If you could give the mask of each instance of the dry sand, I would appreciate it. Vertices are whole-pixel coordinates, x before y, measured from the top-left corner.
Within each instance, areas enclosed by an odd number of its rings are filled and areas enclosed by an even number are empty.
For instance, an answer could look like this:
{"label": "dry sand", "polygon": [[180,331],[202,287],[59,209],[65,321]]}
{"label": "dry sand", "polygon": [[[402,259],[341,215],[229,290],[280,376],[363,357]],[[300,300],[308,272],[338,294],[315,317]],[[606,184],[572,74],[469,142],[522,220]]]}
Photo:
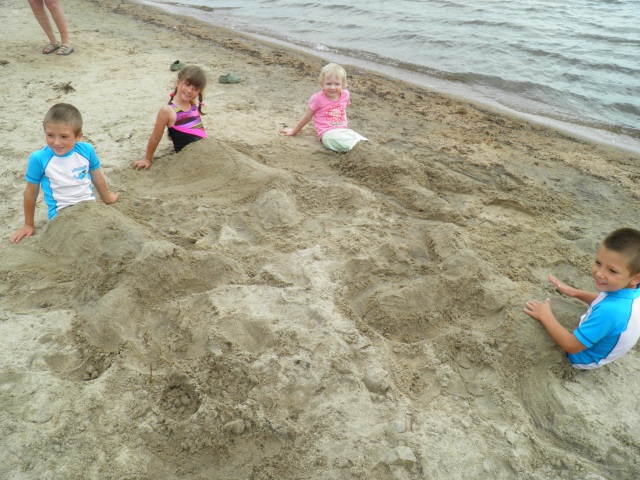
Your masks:
{"label": "dry sand", "polygon": [[[323,61],[118,0],[64,0],[76,53],[64,58],[39,54],[46,40],[24,0],[3,0],[0,15],[4,40],[0,63],[4,115],[0,116],[2,213],[0,339],[0,479],[636,479],[640,477],[640,354],[637,347],[615,364],[590,373],[575,373],[539,324],[521,312],[526,299],[551,296],[555,312],[567,327],[573,328],[586,307],[551,290],[545,276],[550,272],[579,287],[590,288],[589,268],[598,241],[613,228],[638,225],[639,155],[604,147],[366,71],[350,68],[350,125],[372,141],[343,156],[322,149],[310,124],[297,138],[282,137],[277,131],[301,117]],[[69,209],[48,224],[42,199],[37,205],[37,235],[14,246],[7,237],[22,224],[22,196],[27,155],[45,144],[40,122],[49,106],[62,101],[75,104],[83,113],[85,138],[96,147],[108,182],[122,197],[113,207],[92,201]],[[150,171],[134,172],[131,162],[142,157],[153,122],[176,77],[167,67],[176,59],[202,66],[209,74],[205,122],[211,137],[174,155],[166,138]],[[245,77],[238,85],[218,85],[217,76],[231,72]]]}

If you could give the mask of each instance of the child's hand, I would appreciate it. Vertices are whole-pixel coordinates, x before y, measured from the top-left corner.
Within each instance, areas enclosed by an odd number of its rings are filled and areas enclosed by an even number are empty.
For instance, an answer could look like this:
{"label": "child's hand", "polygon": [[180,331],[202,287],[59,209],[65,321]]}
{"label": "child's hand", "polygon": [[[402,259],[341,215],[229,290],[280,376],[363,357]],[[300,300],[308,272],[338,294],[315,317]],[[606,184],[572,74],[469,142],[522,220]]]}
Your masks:
{"label": "child's hand", "polygon": [[149,169],[151,165],[151,161],[145,158],[146,159],[135,161],[133,165],[134,169],[138,170],[143,169],[143,170],[147,170]]}
{"label": "child's hand", "polygon": [[282,129],[281,128],[280,132],[287,136],[294,136],[295,134],[292,127],[286,127]]}
{"label": "child's hand", "polygon": [[101,197],[103,203],[108,204],[112,204],[116,202],[119,198],[119,193],[115,193],[109,192],[105,197]]}
{"label": "child's hand", "polygon": [[35,227],[30,225],[25,225],[11,235],[10,239],[11,243],[18,243],[22,238],[32,236],[35,232]]}
{"label": "child's hand", "polygon": [[572,297],[576,297],[576,289],[568,285],[564,284],[559,280],[552,275],[548,274],[548,279],[556,288],[559,292],[567,296]]}
{"label": "child's hand", "polygon": [[550,300],[551,299],[547,298],[544,303],[537,300],[532,300],[525,303],[524,313],[539,321],[543,323],[550,318],[555,318],[553,315],[550,304]]}

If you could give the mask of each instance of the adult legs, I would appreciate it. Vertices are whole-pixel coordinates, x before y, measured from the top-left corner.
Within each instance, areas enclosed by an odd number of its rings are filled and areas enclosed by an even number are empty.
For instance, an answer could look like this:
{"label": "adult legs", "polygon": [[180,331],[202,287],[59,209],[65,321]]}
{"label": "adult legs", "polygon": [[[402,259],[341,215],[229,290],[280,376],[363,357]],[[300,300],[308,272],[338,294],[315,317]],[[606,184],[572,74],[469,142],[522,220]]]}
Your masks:
{"label": "adult legs", "polygon": [[64,10],[59,0],[28,0],[33,13],[38,22],[52,44],[57,44],[57,40],[52,26],[45,9],[45,4],[51,15],[53,20],[59,31],[61,39],[61,44],[70,46],[70,42]]}
{"label": "adult legs", "polygon": [[45,10],[44,5],[44,0],[29,0],[30,6],[35,17],[48,38],[50,43],[56,44],[57,42],[53,29]]}
{"label": "adult legs", "polygon": [[69,46],[71,45],[69,37],[66,18],[64,12],[62,5],[59,0],[44,0],[44,2],[50,12],[53,19],[57,27],[61,37],[61,44]]}

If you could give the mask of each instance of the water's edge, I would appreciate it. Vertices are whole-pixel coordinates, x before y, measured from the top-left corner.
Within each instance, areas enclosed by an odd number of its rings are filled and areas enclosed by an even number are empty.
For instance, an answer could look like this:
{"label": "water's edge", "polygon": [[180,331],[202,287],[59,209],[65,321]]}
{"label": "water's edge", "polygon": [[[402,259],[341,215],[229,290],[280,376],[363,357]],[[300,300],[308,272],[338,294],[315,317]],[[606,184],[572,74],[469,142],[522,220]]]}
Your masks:
{"label": "water's edge", "polygon": [[226,25],[219,24],[198,17],[193,10],[199,11],[205,8],[185,4],[161,2],[150,0],[132,0],[132,3],[151,6],[169,14],[194,18],[198,22],[251,38],[261,43],[302,53],[329,62],[334,62],[362,69],[449,96],[517,118],[555,129],[571,136],[588,141],[635,153],[640,153],[640,140],[623,134],[607,130],[569,122],[548,116],[520,111],[503,104],[494,98],[495,93],[485,88],[469,84],[447,80],[416,71],[405,69],[328,50],[319,50],[277,38],[263,35],[240,29],[231,29]]}

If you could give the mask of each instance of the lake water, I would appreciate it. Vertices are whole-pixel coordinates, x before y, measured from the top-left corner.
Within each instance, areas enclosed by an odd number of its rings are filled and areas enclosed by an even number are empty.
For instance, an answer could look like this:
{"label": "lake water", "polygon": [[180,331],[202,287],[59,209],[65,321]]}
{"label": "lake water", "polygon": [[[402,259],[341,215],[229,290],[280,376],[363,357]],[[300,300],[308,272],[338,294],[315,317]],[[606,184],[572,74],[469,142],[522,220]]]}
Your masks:
{"label": "lake water", "polygon": [[633,144],[640,139],[640,0],[473,0],[343,0],[321,1],[265,0],[187,0],[177,3],[160,1],[147,2],[177,13],[185,14],[234,30],[280,40],[328,58],[359,60],[366,66],[412,81],[507,107],[521,113],[539,116],[575,126],[589,127],[608,136],[612,132],[623,135]]}

